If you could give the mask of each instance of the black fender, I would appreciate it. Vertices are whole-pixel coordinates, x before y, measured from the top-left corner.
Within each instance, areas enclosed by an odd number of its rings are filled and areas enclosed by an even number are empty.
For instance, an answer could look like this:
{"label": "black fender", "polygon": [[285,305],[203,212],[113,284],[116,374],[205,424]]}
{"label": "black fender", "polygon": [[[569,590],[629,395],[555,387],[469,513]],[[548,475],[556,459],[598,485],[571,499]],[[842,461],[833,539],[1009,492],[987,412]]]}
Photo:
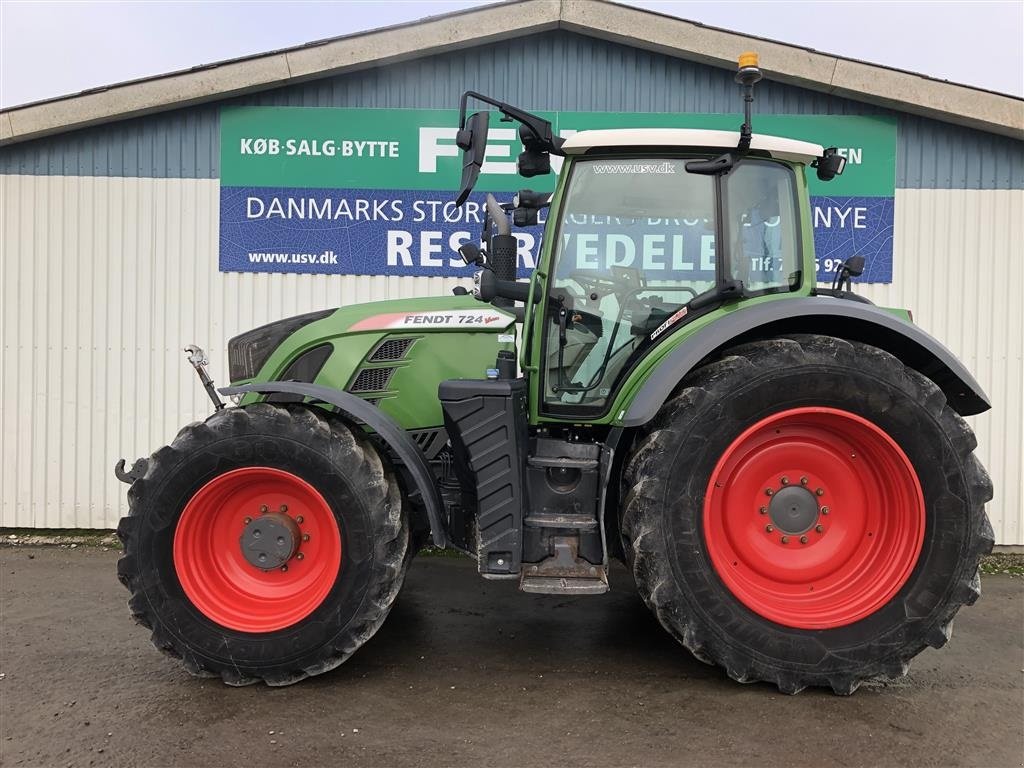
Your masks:
{"label": "black fender", "polygon": [[297,395],[334,406],[345,415],[372,428],[407,469],[425,508],[434,545],[444,549],[448,542],[446,529],[443,522],[441,497],[432,472],[423,453],[410,436],[389,417],[373,405],[350,393],[315,384],[289,381],[272,381],[222,388],[218,391],[226,396],[254,393],[265,394],[284,393]]}
{"label": "black fender", "polygon": [[943,391],[951,407],[963,416],[978,414],[991,409],[990,401],[968,370],[946,347],[918,327],[874,305],[829,297],[817,296],[766,302],[739,309],[713,322],[674,348],[641,386],[621,419],[622,426],[633,427],[643,425],[652,419],[683,378],[710,356],[731,345],[753,339],[788,333],[817,333],[873,345],[892,354],[905,364],[933,380]]}

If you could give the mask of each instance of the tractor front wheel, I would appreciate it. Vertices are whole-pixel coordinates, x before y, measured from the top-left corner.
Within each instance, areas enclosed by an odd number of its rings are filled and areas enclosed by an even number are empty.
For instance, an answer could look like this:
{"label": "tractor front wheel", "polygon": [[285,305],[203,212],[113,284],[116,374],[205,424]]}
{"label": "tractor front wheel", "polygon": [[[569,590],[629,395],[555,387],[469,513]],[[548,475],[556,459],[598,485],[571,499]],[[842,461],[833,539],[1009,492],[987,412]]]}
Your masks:
{"label": "tractor front wheel", "polygon": [[134,482],[129,492],[130,512],[117,529],[125,547],[117,572],[130,593],[129,607],[138,622],[152,629],[152,641],[160,649],[181,660],[192,674],[220,677],[229,684],[242,685],[262,680],[272,685],[285,685],[338,666],[366,641],[383,622],[402,583],[409,554],[409,529],[396,479],[367,438],[319,408],[262,404],[218,411],[202,423],[186,426],[171,444],[155,453],[144,476]]}
{"label": "tractor front wheel", "polygon": [[642,596],[668,631],[699,658],[721,666],[739,682],[770,681],[789,694],[816,685],[847,695],[866,679],[905,675],[910,659],[928,645],[939,647],[949,638],[954,613],[979,597],[978,563],[994,541],[984,508],[992,493],[991,482],[973,454],[974,436],[934,383],[878,348],[825,336],[804,335],[743,344],[692,374],[636,443],[625,470],[621,526],[624,548]]}

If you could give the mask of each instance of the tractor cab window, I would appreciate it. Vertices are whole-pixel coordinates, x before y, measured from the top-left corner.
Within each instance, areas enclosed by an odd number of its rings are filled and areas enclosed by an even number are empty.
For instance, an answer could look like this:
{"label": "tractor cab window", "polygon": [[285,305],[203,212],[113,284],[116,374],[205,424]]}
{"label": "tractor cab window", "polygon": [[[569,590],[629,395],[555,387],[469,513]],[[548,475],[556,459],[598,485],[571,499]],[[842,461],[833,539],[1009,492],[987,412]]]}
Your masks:
{"label": "tractor cab window", "polygon": [[[574,163],[557,219],[543,359],[545,403],[574,412],[603,410],[622,372],[659,337],[684,319],[679,313],[691,299],[715,287],[717,265],[723,276],[743,281],[745,296],[796,289],[800,284],[799,224],[794,173],[790,166],[769,160],[744,159],[720,179],[686,172],[687,158],[622,157],[578,160]],[[721,190],[722,232],[729,247],[724,255],[716,248],[716,190]],[[723,255],[728,263],[715,264]]]}
{"label": "tractor cab window", "polygon": [[724,196],[723,206],[729,246],[730,271],[733,278],[742,281],[747,295],[790,290],[799,286],[801,274],[797,209],[797,196],[793,171],[781,163],[764,160],[745,159],[723,178]]}
{"label": "tractor cab window", "polygon": [[550,284],[552,294],[544,352],[545,402],[566,406],[602,407],[632,353],[691,299],[715,284],[715,178],[687,173],[684,158],[607,158],[576,161],[559,213]]}

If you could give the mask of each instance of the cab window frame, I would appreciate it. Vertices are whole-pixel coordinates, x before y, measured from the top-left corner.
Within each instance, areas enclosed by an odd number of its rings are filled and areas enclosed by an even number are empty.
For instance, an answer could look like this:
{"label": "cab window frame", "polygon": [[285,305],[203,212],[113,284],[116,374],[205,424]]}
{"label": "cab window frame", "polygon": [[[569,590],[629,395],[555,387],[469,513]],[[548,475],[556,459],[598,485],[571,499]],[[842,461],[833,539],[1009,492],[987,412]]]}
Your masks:
{"label": "cab window frame", "polygon": [[[721,227],[720,233],[723,240],[724,257],[721,261],[723,268],[721,276],[736,279],[735,264],[732,244],[729,240],[730,229],[729,220],[729,197],[728,186],[732,173],[744,164],[766,165],[781,168],[786,174],[789,184],[794,226],[794,257],[796,281],[787,280],[785,284],[753,290],[744,285],[743,298],[755,298],[761,296],[800,291],[806,279],[804,260],[805,246],[803,228],[800,218],[800,198],[796,176],[796,169],[790,164],[768,157],[755,157],[745,156],[738,161],[730,172],[719,179],[719,196]],[[745,254],[741,253],[738,258],[745,258]]]}
{"label": "cab window frame", "polygon": [[[667,332],[645,345],[644,354],[622,368],[611,383],[609,394],[601,406],[552,402],[547,399],[548,371],[544,364],[548,353],[550,312],[553,305],[552,288],[564,223],[563,207],[581,161],[609,159],[668,160],[707,160],[718,156],[722,152],[679,151],[678,147],[650,146],[639,153],[636,148],[617,151],[606,148],[594,148],[573,159],[561,198],[551,242],[549,257],[544,266],[548,282],[543,300],[535,308],[532,326],[542,328],[539,340],[539,364],[537,368],[538,416],[554,418],[574,418],[583,422],[600,420],[608,415],[624,382],[654,348],[667,341],[673,335]],[[792,165],[772,158],[768,153],[755,152],[741,157],[734,168],[745,162],[764,162],[779,166],[788,171],[794,216],[796,261],[799,278],[791,284],[744,292],[744,298],[799,291],[806,277],[803,266],[804,235],[800,217],[800,198],[795,169]],[[731,247],[727,240],[727,192],[724,174],[714,174],[714,190],[715,284],[722,284],[733,272]],[[713,304],[689,313],[678,321],[676,329],[718,309],[718,305]]]}

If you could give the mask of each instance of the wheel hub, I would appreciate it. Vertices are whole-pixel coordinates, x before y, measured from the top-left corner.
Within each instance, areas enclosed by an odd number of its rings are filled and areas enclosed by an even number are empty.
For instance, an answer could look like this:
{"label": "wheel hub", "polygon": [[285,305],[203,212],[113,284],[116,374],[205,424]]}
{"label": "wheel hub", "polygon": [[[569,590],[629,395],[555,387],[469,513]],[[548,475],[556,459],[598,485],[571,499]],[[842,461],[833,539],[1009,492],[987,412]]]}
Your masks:
{"label": "wheel hub", "polygon": [[239,541],[243,557],[251,565],[265,571],[273,570],[282,566],[296,554],[301,538],[300,530],[294,519],[283,513],[273,512],[250,520],[245,526]]}
{"label": "wheel hub", "polygon": [[818,520],[819,510],[815,493],[802,486],[787,486],[774,493],[768,506],[768,514],[774,526],[782,533],[793,535],[798,535],[806,532],[815,526]]}

